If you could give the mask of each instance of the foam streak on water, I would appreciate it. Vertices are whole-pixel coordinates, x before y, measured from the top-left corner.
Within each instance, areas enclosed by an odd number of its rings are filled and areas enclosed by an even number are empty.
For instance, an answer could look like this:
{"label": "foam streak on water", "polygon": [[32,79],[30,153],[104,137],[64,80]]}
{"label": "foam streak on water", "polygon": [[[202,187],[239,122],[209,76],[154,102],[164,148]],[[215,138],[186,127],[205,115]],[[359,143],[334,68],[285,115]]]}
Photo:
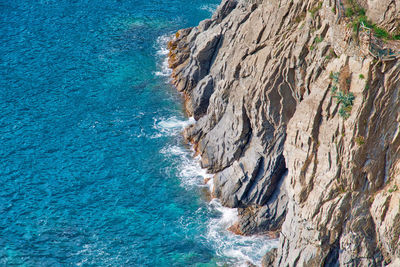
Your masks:
{"label": "foam streak on water", "polygon": [[218,5],[214,4],[205,4],[207,5],[203,5],[199,8],[202,10],[208,11],[211,14],[213,14],[216,9],[217,9]]}
{"label": "foam streak on water", "polygon": [[172,71],[169,67],[168,61],[168,57],[167,56],[169,52],[167,48],[167,44],[171,38],[171,35],[167,34],[157,38],[157,42],[156,43],[158,48],[157,53],[157,58],[161,59],[161,63],[158,63],[158,67],[159,71],[154,72],[155,75],[162,77],[167,77],[166,82],[170,82],[169,76],[170,77],[172,73]]}

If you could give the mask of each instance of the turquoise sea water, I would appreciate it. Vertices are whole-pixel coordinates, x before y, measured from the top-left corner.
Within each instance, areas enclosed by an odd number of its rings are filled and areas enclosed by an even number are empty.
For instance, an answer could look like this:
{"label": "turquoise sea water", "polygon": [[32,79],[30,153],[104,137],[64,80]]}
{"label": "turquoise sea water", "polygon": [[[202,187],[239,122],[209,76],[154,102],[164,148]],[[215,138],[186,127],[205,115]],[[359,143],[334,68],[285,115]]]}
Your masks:
{"label": "turquoise sea water", "polygon": [[1,0],[0,5],[0,260],[0,266],[212,266],[224,264],[235,265],[248,261],[259,262],[260,258],[274,243],[263,238],[236,237],[225,230],[235,218],[235,210],[223,209],[215,200],[210,203],[205,199],[204,173],[192,158],[190,149],[182,143],[181,129],[191,121],[183,115],[181,96],[168,84],[168,71],[165,67],[165,45],[169,35],[181,28],[196,25],[200,20],[210,16],[218,0],[28,0]]}

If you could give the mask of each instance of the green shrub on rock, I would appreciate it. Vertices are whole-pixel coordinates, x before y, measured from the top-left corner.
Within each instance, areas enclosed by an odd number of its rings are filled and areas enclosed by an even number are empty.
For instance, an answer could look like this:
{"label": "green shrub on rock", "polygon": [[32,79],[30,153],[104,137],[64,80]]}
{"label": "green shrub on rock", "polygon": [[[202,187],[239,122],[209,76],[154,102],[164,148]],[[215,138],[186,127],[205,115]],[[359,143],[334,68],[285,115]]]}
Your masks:
{"label": "green shrub on rock", "polygon": [[337,101],[340,106],[339,113],[339,115],[345,119],[349,118],[355,98],[354,94],[350,92],[346,93],[342,90],[339,90],[338,86],[339,78],[339,73],[337,72],[331,72],[330,77],[332,80],[331,90],[333,98],[336,98]]}

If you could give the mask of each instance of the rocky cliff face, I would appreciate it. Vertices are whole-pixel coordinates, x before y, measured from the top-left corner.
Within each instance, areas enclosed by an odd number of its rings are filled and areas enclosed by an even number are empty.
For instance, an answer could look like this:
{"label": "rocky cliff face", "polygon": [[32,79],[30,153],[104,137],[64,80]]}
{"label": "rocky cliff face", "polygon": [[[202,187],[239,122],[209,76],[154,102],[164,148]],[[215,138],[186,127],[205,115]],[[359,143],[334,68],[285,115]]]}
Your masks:
{"label": "rocky cliff face", "polygon": [[[169,45],[173,81],[179,91],[184,92],[186,109],[196,119],[196,123],[185,130],[185,137],[195,144],[196,151],[201,155],[202,166],[214,174],[214,194],[226,206],[239,208],[238,232],[244,234],[279,231],[280,244],[276,251],[267,254],[264,264],[279,266],[380,266],[394,261],[400,254],[400,60],[381,61],[373,58],[365,50],[345,18],[339,19],[338,0],[241,0],[224,0],[212,18],[202,22],[197,27],[178,31]],[[396,1],[366,1],[362,3],[376,22],[394,32],[400,13],[400,6]],[[372,8],[377,2],[386,13],[382,14]]]}

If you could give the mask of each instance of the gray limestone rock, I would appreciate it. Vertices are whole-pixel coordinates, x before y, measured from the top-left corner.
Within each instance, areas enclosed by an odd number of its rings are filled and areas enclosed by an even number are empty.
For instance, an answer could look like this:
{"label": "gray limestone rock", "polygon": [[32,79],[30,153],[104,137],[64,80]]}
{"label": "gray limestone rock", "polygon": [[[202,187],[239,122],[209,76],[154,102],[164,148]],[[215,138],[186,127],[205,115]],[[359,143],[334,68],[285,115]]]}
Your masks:
{"label": "gray limestone rock", "polygon": [[190,100],[192,102],[193,114],[194,118],[197,120],[206,114],[209,103],[209,100],[214,90],[213,79],[211,75],[208,75],[208,76],[202,79],[194,89],[191,97]]}
{"label": "gray limestone rock", "polygon": [[239,214],[239,228],[240,232],[248,234],[253,234],[266,232],[269,233],[273,233],[280,230],[283,222],[285,218],[287,208],[288,198],[285,187],[282,185],[285,175],[278,185],[274,193],[268,201],[268,202],[261,206],[252,206],[244,208],[239,208],[238,212]]}
{"label": "gray limestone rock", "polygon": [[273,249],[266,253],[262,260],[262,267],[270,267],[274,266],[274,262],[277,255],[277,250],[278,249],[274,248]]}

